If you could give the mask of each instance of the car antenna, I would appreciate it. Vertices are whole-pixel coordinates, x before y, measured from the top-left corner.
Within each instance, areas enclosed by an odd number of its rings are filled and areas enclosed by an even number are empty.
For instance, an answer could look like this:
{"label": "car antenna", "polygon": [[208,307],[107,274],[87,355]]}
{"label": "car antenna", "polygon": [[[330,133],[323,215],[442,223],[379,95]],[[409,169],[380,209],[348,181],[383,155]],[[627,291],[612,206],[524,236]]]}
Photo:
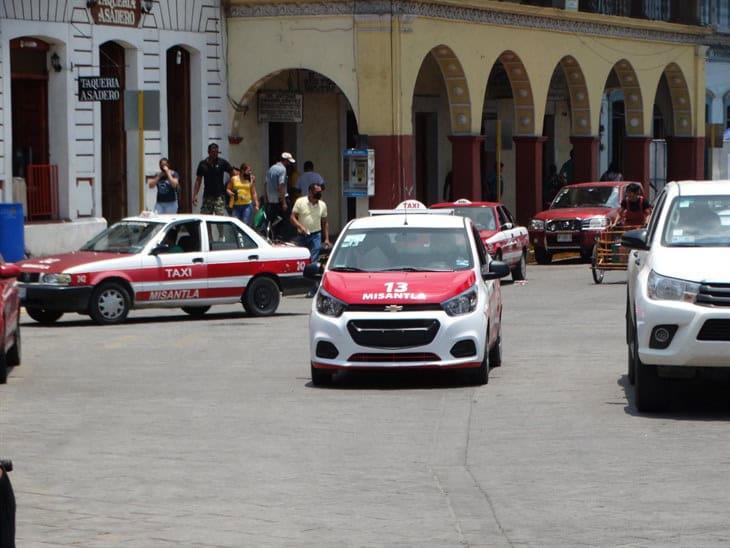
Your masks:
{"label": "car antenna", "polygon": [[408,226],[407,216],[407,212],[408,208],[406,207],[404,207],[404,225],[402,226]]}

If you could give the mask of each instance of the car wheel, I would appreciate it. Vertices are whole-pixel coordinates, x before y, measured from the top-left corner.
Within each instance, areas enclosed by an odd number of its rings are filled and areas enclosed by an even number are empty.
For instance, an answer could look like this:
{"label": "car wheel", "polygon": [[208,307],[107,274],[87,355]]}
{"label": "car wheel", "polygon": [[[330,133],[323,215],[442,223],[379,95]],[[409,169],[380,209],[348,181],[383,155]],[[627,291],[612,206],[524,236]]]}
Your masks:
{"label": "car wheel", "polygon": [[6,356],[5,352],[0,351],[0,384],[5,384],[7,381],[8,372],[8,368]]}
{"label": "car wheel", "polygon": [[327,386],[331,384],[333,378],[333,374],[330,370],[317,368],[310,364],[312,384],[316,386]]}
{"label": "car wheel", "polygon": [[100,285],[93,291],[90,303],[89,311],[90,315],[95,322],[101,325],[109,325],[118,324],[124,321],[128,314],[130,307],[130,298],[126,289],[120,284],[113,282],[105,282]]}
{"label": "car wheel", "polygon": [[489,349],[485,349],[484,358],[481,364],[477,369],[472,372],[472,380],[473,384],[478,385],[484,385],[488,384],[489,379],[490,363],[490,355],[491,351]]}
{"label": "car wheel", "polygon": [[635,404],[638,411],[643,412],[658,412],[664,410],[665,404],[662,392],[663,392],[664,383],[662,379],[658,377],[656,365],[645,364],[640,360],[638,350],[638,338],[634,330],[633,339],[633,350],[634,358],[633,362],[635,382]]}
{"label": "car wheel", "polygon": [[592,249],[584,250],[586,249],[581,249],[580,255],[582,260],[587,262],[592,260],[594,256],[594,248],[590,248]]}
{"label": "car wheel", "polygon": [[206,312],[210,310],[211,306],[196,306],[194,307],[182,307],[182,310],[189,315],[196,318],[202,317]]}
{"label": "car wheel", "polygon": [[20,365],[21,361],[21,334],[20,327],[19,316],[16,324],[15,339],[13,345],[9,350],[7,354],[7,365],[12,366],[16,366]]}
{"label": "car wheel", "polygon": [[535,247],[534,250],[535,254],[535,258],[538,264],[543,265],[549,265],[552,261],[552,253],[548,252],[545,248]]}
{"label": "car wheel", "polygon": [[63,316],[63,312],[48,310],[40,308],[32,307],[26,307],[26,311],[31,318],[37,322],[43,324],[51,324],[55,322]]}
{"label": "car wheel", "polygon": [[493,347],[489,351],[489,364],[490,368],[494,368],[501,367],[502,363],[502,348],[501,333],[500,333]]}
{"label": "car wheel", "polygon": [[636,337],[632,321],[627,312],[626,322],[627,324],[626,328],[627,346],[627,376],[630,384],[635,385],[636,358],[634,342],[634,338]]}
{"label": "car wheel", "polygon": [[512,277],[514,281],[520,281],[526,279],[527,259],[527,252],[523,251],[519,262],[516,266],[512,271]]}
{"label": "car wheel", "polygon": [[279,305],[280,299],[280,291],[278,286],[275,281],[267,277],[259,277],[253,279],[247,286],[243,299],[243,306],[248,313],[253,316],[268,316],[274,314]]}

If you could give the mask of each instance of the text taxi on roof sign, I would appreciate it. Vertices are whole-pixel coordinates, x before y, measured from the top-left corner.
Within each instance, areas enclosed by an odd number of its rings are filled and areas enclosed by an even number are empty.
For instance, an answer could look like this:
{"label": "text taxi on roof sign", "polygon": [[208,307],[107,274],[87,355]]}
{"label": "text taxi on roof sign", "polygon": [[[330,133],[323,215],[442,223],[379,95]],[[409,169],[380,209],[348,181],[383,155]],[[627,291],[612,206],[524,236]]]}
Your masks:
{"label": "text taxi on roof sign", "polygon": [[470,371],[477,384],[487,383],[489,369],[501,364],[501,291],[499,279],[509,273],[509,268],[503,263],[490,259],[471,220],[442,210],[430,210],[416,200],[407,200],[391,210],[371,210],[370,216],[353,220],[343,230],[334,247],[323,273],[317,275],[316,267],[308,268],[304,274],[321,279],[321,285],[312,306],[310,321],[310,356],[313,384],[328,384],[337,370],[404,367],[415,368],[458,368]]}

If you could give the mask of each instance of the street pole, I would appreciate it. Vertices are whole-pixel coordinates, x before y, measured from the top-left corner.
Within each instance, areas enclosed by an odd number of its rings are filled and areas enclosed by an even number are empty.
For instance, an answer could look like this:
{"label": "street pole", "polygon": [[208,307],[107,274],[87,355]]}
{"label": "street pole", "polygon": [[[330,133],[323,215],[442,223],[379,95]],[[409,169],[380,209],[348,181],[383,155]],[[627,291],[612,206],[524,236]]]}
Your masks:
{"label": "street pole", "polygon": [[144,209],[145,186],[144,173],[145,173],[144,166],[144,92],[140,89],[137,93],[138,123],[138,149],[139,163],[138,167],[139,187],[139,207],[141,213]]}

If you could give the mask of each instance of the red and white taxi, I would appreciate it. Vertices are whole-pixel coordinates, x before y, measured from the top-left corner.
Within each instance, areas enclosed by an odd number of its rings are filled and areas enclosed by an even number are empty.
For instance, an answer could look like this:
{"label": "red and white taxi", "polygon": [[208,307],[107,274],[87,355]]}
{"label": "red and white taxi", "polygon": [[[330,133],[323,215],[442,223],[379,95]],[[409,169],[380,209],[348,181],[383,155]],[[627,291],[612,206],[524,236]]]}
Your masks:
{"label": "red and white taxi", "polygon": [[258,316],[272,315],[279,306],[281,290],[304,283],[302,273],[310,257],[308,249],[286,245],[272,245],[237,219],[219,216],[182,214],[126,218],[105,230],[76,252],[27,260],[17,263],[22,271],[19,278],[22,303],[32,318],[43,323],[53,323],[66,312],[89,314],[98,324],[113,324],[123,322],[131,308],[161,308],[180,307],[190,315],[202,315],[213,305],[241,302],[248,313]]}
{"label": "red and white taxi", "polygon": [[477,229],[488,253],[497,260],[506,262],[512,271],[512,276],[515,281],[526,279],[527,259],[529,244],[528,228],[517,225],[507,207],[497,202],[472,202],[465,199],[461,199],[454,202],[449,202],[434,204],[430,208],[439,209],[446,208],[450,209],[457,215],[470,218]]}
{"label": "red and white taxi", "polygon": [[449,214],[449,210],[428,210],[420,202],[406,201],[393,210],[372,212],[370,217],[353,220],[344,228],[333,249],[321,279],[321,284],[313,304],[310,319],[310,352],[312,381],[316,385],[329,383],[337,369],[414,367],[471,369],[478,385],[488,383],[489,368],[501,365],[501,323],[502,305],[499,278],[510,274],[507,265],[491,259],[483,246],[479,232],[470,219]]}

